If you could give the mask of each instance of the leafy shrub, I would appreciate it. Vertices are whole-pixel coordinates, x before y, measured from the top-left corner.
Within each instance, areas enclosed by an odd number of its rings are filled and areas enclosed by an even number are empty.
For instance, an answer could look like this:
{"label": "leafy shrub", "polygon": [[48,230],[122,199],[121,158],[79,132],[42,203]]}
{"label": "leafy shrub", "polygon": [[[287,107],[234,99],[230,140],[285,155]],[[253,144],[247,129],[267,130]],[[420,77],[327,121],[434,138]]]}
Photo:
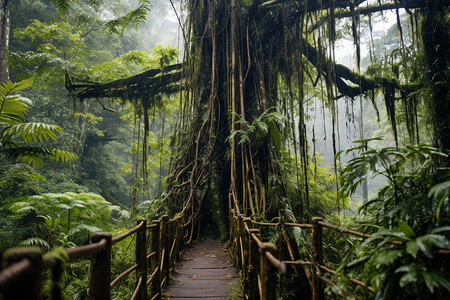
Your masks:
{"label": "leafy shrub", "polygon": [[[448,259],[435,251],[439,249],[450,249],[449,230],[450,232],[450,206],[449,199],[450,191],[449,170],[440,164],[447,156],[433,147],[426,145],[417,145],[400,149],[389,147],[378,150],[369,149],[353,159],[342,169],[340,196],[345,197],[352,195],[360,181],[369,176],[381,175],[387,177],[387,185],[379,190],[377,197],[362,206],[352,225],[356,225],[364,232],[371,236],[363,242],[356,242],[352,250],[340,266],[341,271],[352,277],[361,277],[377,290],[376,299],[409,299],[417,297],[424,299],[438,298],[443,299],[449,296],[450,283]],[[362,151],[370,140],[363,140],[360,145],[347,151]]]}

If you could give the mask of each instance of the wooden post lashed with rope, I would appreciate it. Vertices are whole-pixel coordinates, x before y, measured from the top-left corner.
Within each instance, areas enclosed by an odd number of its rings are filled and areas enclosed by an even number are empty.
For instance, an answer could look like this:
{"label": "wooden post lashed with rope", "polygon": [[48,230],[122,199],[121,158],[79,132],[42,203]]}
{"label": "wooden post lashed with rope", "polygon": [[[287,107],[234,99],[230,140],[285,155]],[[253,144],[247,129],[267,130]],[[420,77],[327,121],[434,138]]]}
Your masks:
{"label": "wooden post lashed with rope", "polygon": [[[31,300],[37,300],[41,299],[40,293],[41,289],[42,254],[40,248],[31,247],[21,247],[23,248],[9,249],[3,253],[2,268],[10,270],[12,278],[15,274],[20,274],[6,288],[1,290],[4,299]],[[27,265],[26,272],[20,272],[19,266],[23,265]]]}
{"label": "wooden post lashed with rope", "polygon": [[148,267],[147,262],[147,242],[146,244],[147,236],[147,220],[140,217],[137,221],[137,225],[141,225],[140,229],[136,232],[136,262],[137,266],[136,275],[136,288],[138,288],[138,291],[136,299],[141,300],[148,300],[147,288],[146,284],[148,271],[147,270]]}
{"label": "wooden post lashed with rope", "polygon": [[260,258],[260,265],[261,295],[260,300],[276,300],[277,298],[276,286],[277,278],[277,270],[275,266],[270,262],[266,255],[266,251],[272,254],[276,251],[276,246],[272,243],[261,243],[260,250],[261,251]]}
{"label": "wooden post lashed with rope", "polygon": [[111,276],[111,257],[112,237],[110,233],[106,232],[100,232],[94,233],[91,237],[91,243],[93,244],[98,243],[103,240],[107,241],[104,249],[94,254],[91,259],[90,275],[89,288],[89,299],[102,300],[110,300],[111,298],[110,288]]}
{"label": "wooden post lashed with rope", "polygon": [[249,240],[250,246],[249,255],[250,257],[247,289],[248,287],[247,294],[249,299],[259,299],[258,277],[260,264],[259,257],[259,248],[257,242],[253,239],[253,235],[259,238],[260,233],[259,229],[252,228],[254,229],[250,229],[250,236]]}
{"label": "wooden post lashed with rope", "polygon": [[161,276],[161,285],[164,285],[165,281],[168,279],[169,273],[169,258],[170,248],[168,236],[168,229],[169,217],[168,215],[164,215],[161,219],[161,249],[162,253],[161,260],[161,270],[160,268]]}
{"label": "wooden post lashed with rope", "polygon": [[313,296],[313,300],[324,300],[324,294],[323,285],[320,279],[321,272],[319,266],[323,264],[322,239],[322,226],[318,223],[324,220],[319,217],[313,217],[312,220],[312,276]]}
{"label": "wooden post lashed with rope", "polygon": [[151,236],[151,247],[150,251],[156,253],[151,258],[151,271],[157,270],[155,275],[151,284],[151,295],[156,296],[155,300],[159,300],[161,297],[161,272],[160,267],[161,251],[160,234],[161,224],[160,220],[154,220],[152,229]]}

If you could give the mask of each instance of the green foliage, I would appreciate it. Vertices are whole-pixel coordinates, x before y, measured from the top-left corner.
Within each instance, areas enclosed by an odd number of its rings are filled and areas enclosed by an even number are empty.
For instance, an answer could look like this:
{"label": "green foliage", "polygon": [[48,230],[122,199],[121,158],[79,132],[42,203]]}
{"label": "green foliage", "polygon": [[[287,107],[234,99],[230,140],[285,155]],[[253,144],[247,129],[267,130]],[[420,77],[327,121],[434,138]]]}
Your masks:
{"label": "green foliage", "polygon": [[261,143],[263,139],[270,135],[274,143],[279,150],[281,147],[281,141],[280,127],[282,123],[286,120],[286,117],[279,113],[272,107],[263,112],[263,113],[250,124],[247,120],[243,119],[238,113],[232,112],[238,119],[237,124],[241,125],[243,129],[237,129],[230,133],[226,140],[231,140],[237,135],[239,139],[238,144],[248,143],[251,142],[257,144]]}
{"label": "green foliage", "polygon": [[110,33],[114,33],[118,34],[123,32],[127,28],[131,26],[136,26],[145,23],[147,16],[147,14],[150,10],[149,6],[146,1],[139,1],[145,3],[140,5],[136,10],[132,10],[123,16],[117,18],[106,22],[105,26]]}
{"label": "green foliage", "polygon": [[28,195],[37,194],[39,189],[39,181],[46,180],[43,176],[35,171],[31,166],[23,164],[14,164],[10,165],[7,165],[0,169],[1,176],[0,183],[0,199],[4,199],[13,198],[21,196]]}
{"label": "green foliage", "polygon": [[82,62],[82,57],[86,56],[88,51],[85,40],[85,34],[80,26],[74,26],[67,21],[61,21],[43,22],[35,20],[25,28],[19,28],[15,30],[14,35],[15,38],[27,41],[33,48],[26,51],[16,51],[11,54],[11,63],[13,68],[18,67],[23,68],[27,66],[31,69],[32,73],[27,75],[51,76],[53,81],[60,81],[63,77],[63,72],[71,71],[72,72],[84,72],[85,68]]}
{"label": "green foliage", "polygon": [[103,64],[92,66],[89,71],[92,77],[96,78],[96,80],[100,82],[126,78],[148,69],[161,68],[174,62],[178,54],[177,49],[169,46],[165,47],[158,45],[148,53],[145,51],[130,51],[120,56],[113,60],[104,62]]}
{"label": "green foliage", "polygon": [[[131,26],[136,26],[142,24],[146,21],[147,14],[150,10],[150,2],[147,0],[139,0],[139,7],[135,9],[130,11],[124,15],[114,19],[104,22],[102,22],[107,30],[111,33],[117,33],[115,34],[123,33],[123,31]],[[66,14],[68,13],[73,4],[73,0],[52,0],[56,7],[61,13]],[[99,4],[99,0],[89,0],[89,5],[96,8]]]}
{"label": "green foliage", "polygon": [[5,205],[9,211],[13,213],[16,219],[32,212],[36,215],[36,221],[41,225],[38,239],[29,240],[28,243],[35,244],[39,244],[41,240],[45,239],[46,243],[51,247],[55,245],[64,246],[73,246],[86,243],[90,234],[99,231],[108,231],[111,227],[112,222],[111,215],[114,211],[119,218],[129,218],[130,216],[128,212],[108,202],[102,197],[93,193],[79,193],[68,192],[61,194],[55,194],[51,193],[32,196],[25,196],[5,201]]}
{"label": "green foliage", "polygon": [[71,0],[52,0],[52,1],[55,5],[58,10],[63,13],[67,13],[68,12],[70,7],[71,7],[73,1]]}
{"label": "green foliage", "polygon": [[[433,147],[426,145],[410,146],[400,149],[391,147],[375,150],[371,149],[363,151],[371,140],[360,141],[361,145],[347,151],[362,152],[342,169],[340,197],[351,196],[362,179],[370,176],[381,175],[387,177],[387,185],[379,190],[377,197],[362,206],[354,223],[371,236],[362,243],[355,243],[353,249],[347,256],[340,267],[348,272],[351,277],[360,276],[378,290],[377,297],[381,299],[406,299],[420,295],[424,300],[438,296],[444,298],[450,293],[450,278],[448,274],[449,265],[443,262],[435,250],[440,249],[450,249],[450,242],[448,233],[450,228],[449,177],[448,169],[439,167],[440,161],[448,156]],[[437,172],[440,172],[440,184],[435,181]]]}
{"label": "green foliage", "polygon": [[78,157],[71,152],[48,146],[41,144],[50,140],[57,141],[56,133],[61,133],[63,129],[57,126],[40,123],[24,123],[22,122],[28,110],[28,104],[19,95],[12,95],[12,93],[31,86],[31,81],[23,81],[16,84],[9,82],[0,83],[0,155],[9,159],[16,160],[20,160],[33,166],[42,166],[44,158],[48,158],[58,161],[73,161]]}

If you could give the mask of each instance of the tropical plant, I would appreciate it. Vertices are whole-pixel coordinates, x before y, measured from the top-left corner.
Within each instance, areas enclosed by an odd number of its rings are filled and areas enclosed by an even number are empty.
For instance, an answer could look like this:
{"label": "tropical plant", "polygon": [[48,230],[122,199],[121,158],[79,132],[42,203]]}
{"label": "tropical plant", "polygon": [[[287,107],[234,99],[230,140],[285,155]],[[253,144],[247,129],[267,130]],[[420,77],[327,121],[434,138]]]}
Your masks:
{"label": "tropical plant", "polygon": [[4,82],[0,84],[0,156],[8,159],[15,160],[20,160],[33,166],[39,167],[43,165],[44,158],[49,158],[58,161],[74,161],[78,156],[68,151],[42,144],[51,140],[57,141],[57,133],[62,133],[62,128],[58,126],[41,123],[27,123],[23,122],[31,102],[28,99],[12,94],[30,86],[32,81],[23,81],[18,83]]}
{"label": "tropical plant", "polygon": [[[369,149],[348,162],[341,172],[341,182],[340,197],[352,196],[358,185],[365,177],[379,175],[387,177],[387,185],[379,190],[378,195],[360,208],[358,215],[352,225],[358,225],[362,231],[371,236],[363,242],[353,241],[355,245],[339,267],[351,276],[360,276],[377,290],[377,297],[381,299],[405,299],[421,295],[421,299],[442,298],[449,297],[450,287],[449,266],[440,256],[438,249],[450,249],[449,233],[450,229],[450,189],[449,170],[439,166],[442,159],[448,156],[427,144],[402,148],[389,147],[378,150]],[[360,152],[371,140],[362,140],[360,146],[347,150]]]}
{"label": "tropical plant", "polygon": [[125,210],[108,202],[102,196],[92,193],[79,193],[68,192],[61,194],[56,194],[50,193],[39,195],[21,197],[9,200],[5,203],[9,211],[13,213],[16,218],[21,218],[22,216],[33,212],[36,217],[35,223],[39,224],[38,237],[26,240],[21,244],[28,245],[35,244],[48,249],[54,246],[63,246],[68,247],[86,243],[90,234],[94,232],[109,230],[113,222],[111,214],[115,211],[117,219],[130,217],[129,213]]}
{"label": "tropical plant", "polygon": [[242,129],[237,129],[231,132],[227,139],[230,140],[236,136],[239,137],[238,144],[253,142],[257,143],[261,143],[263,138],[265,138],[270,135],[272,138],[275,145],[280,149],[282,141],[280,131],[280,129],[282,122],[286,121],[287,118],[275,110],[275,108],[271,107],[265,111],[251,123],[238,114],[234,112],[232,112],[237,118],[236,124],[240,124]]}

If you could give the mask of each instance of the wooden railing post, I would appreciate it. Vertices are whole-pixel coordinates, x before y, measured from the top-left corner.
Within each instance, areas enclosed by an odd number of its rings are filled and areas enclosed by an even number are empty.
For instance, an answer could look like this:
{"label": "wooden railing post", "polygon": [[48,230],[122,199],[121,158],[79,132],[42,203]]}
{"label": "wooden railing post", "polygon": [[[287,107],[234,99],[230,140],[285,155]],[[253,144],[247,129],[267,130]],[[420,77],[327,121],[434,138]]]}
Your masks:
{"label": "wooden railing post", "polygon": [[17,263],[23,260],[29,260],[31,267],[29,270],[7,287],[7,289],[1,291],[5,300],[39,300],[41,297],[41,282],[42,260],[42,254],[40,249],[36,247],[21,247],[23,248],[8,249],[3,253],[2,268],[4,269]]}
{"label": "wooden railing post", "polygon": [[156,252],[151,258],[151,269],[152,273],[157,267],[158,269],[155,275],[151,284],[151,293],[152,297],[156,297],[155,299],[159,300],[161,297],[161,270],[159,269],[161,256],[160,232],[161,223],[160,220],[154,220],[152,224],[157,225],[152,227],[151,240],[151,252]]}
{"label": "wooden railing post", "polygon": [[176,221],[174,220],[169,220],[168,223],[168,250],[170,254],[169,257],[169,263],[168,268],[169,266],[169,271],[175,266],[176,258],[175,260],[176,254],[175,255],[176,250],[176,242],[177,244],[176,238],[177,240],[176,233]]}
{"label": "wooden railing post", "polygon": [[182,234],[180,230],[181,223],[180,222],[181,218],[179,218],[174,221],[174,234],[175,244],[173,256],[174,256],[173,259],[174,264],[179,261],[180,261],[180,250],[181,244]]}
{"label": "wooden railing post", "polygon": [[148,300],[147,287],[146,283],[148,271],[147,270],[148,266],[147,265],[147,251],[146,246],[147,236],[146,231],[147,233],[147,220],[143,218],[138,218],[137,225],[143,224],[140,229],[136,233],[136,250],[135,248],[136,256],[136,263],[138,266],[136,270],[136,288],[140,278],[142,278],[138,293],[136,299],[143,300]]}
{"label": "wooden railing post", "polygon": [[238,227],[238,237],[237,235],[238,240],[239,258],[239,262],[240,262],[239,266],[242,270],[246,270],[245,253],[244,234],[244,227],[243,216],[244,215],[240,214],[237,219],[238,223],[237,225]]}
{"label": "wooden railing post", "polygon": [[185,247],[184,232],[184,218],[182,217],[181,216],[178,220],[178,226],[177,226],[179,233],[178,231],[179,242],[178,240],[179,245],[178,248],[179,250],[178,259],[176,260],[180,261],[181,259],[181,252],[184,251]]}
{"label": "wooden railing post", "polygon": [[271,253],[275,253],[277,248],[275,244],[271,243],[261,243],[260,266],[261,295],[260,300],[277,300],[276,293],[277,270],[267,258],[265,254],[267,251]]}
{"label": "wooden railing post", "polygon": [[249,253],[250,257],[248,277],[247,291],[248,299],[259,299],[260,297],[259,293],[258,280],[259,269],[260,263],[259,252],[259,248],[256,242],[252,237],[252,234],[255,234],[258,238],[260,234],[260,230],[254,228],[250,230],[250,238],[249,236],[250,249]]}
{"label": "wooden railing post", "polygon": [[234,218],[235,216],[235,210],[231,208],[230,213],[230,219],[229,223],[230,231],[230,238],[231,252],[233,263],[235,266],[239,266],[239,256],[238,245],[239,239],[237,233],[237,224],[236,226],[237,220],[236,222]]}
{"label": "wooden railing post", "polygon": [[243,246],[245,265],[245,270],[243,267],[242,271],[244,276],[243,289],[244,291],[248,291],[248,285],[250,280],[249,277],[251,261],[251,257],[250,253],[251,249],[251,240],[250,242],[251,237],[249,232],[244,228],[247,227],[250,229],[252,227],[251,218],[247,217],[243,218],[243,220],[244,225],[242,229],[243,237]]}
{"label": "wooden railing post", "polygon": [[163,217],[162,215],[161,230],[161,251],[164,251],[164,254],[161,259],[162,260],[161,264],[163,267],[161,270],[161,284],[163,285],[168,278],[169,274],[169,258],[170,248],[168,236],[168,229],[169,217],[168,215],[164,215]]}
{"label": "wooden railing post", "polygon": [[110,292],[111,272],[111,257],[112,237],[110,233],[106,232],[100,232],[94,233],[91,237],[91,243],[97,243],[104,239],[106,240],[106,244],[105,249],[93,255],[91,259],[91,264],[89,290],[89,299],[96,300],[110,300],[111,298]]}
{"label": "wooden railing post", "polygon": [[319,224],[323,219],[319,217],[313,217],[312,220],[312,274],[313,296],[313,300],[324,300],[324,294],[323,285],[320,279],[321,272],[318,266],[323,264],[322,241],[322,228],[320,224]]}

